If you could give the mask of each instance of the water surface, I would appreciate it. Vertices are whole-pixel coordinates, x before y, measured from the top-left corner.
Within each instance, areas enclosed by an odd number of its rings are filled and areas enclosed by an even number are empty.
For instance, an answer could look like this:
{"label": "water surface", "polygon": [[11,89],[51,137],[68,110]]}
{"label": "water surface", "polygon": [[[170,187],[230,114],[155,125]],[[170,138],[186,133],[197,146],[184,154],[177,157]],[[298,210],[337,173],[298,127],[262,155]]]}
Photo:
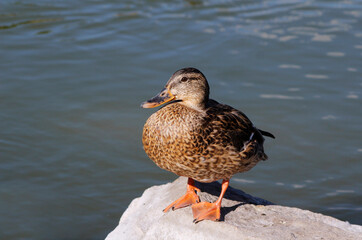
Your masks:
{"label": "water surface", "polygon": [[147,157],[142,149],[141,136],[143,124],[156,109],[140,109],[139,104],[160,91],[172,73],[182,67],[193,66],[203,71],[210,83],[212,98],[244,111],[259,128],[272,132],[278,138],[266,142],[265,147],[270,159],[261,163],[249,172],[235,175],[231,182],[232,186],[281,205],[293,206],[329,215],[356,224],[362,224],[361,160],[362,156],[362,77],[362,3],[356,0],[342,1],[226,1],[206,0],[165,2],[156,0],[137,3],[130,1],[42,1],[6,0],[0,3],[0,233],[1,239],[103,239],[117,225],[121,215],[133,198],[140,196],[146,188],[174,180],[176,176],[158,168]]}

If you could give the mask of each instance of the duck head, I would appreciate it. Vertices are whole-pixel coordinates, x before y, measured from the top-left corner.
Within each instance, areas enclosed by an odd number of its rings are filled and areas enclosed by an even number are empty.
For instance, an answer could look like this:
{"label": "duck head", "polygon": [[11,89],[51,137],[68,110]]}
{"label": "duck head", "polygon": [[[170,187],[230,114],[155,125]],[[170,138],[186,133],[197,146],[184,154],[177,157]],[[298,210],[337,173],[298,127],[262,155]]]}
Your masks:
{"label": "duck head", "polygon": [[153,108],[174,100],[186,106],[196,109],[204,109],[206,104],[209,99],[209,86],[205,76],[204,76],[202,72],[195,68],[184,68],[175,72],[171,77],[162,91],[154,97],[145,102],[141,104],[141,107],[146,108]]}

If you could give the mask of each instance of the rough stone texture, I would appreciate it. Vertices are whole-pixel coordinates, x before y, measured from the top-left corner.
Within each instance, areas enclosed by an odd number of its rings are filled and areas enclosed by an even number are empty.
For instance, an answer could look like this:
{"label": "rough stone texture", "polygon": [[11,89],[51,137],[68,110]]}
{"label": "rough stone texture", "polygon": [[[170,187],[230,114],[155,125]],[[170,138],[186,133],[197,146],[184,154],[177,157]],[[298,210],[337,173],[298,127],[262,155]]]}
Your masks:
{"label": "rough stone texture", "polygon": [[[249,195],[239,190],[229,187],[222,203],[221,222],[204,221],[194,224],[191,207],[187,207],[166,213],[161,212],[165,207],[185,193],[187,179],[182,177],[171,183],[159,186],[154,186],[146,190],[141,197],[133,200],[121,218],[118,226],[107,236],[106,240],[141,239],[153,240],[158,239],[176,240],[193,239],[201,240],[224,239],[232,240],[237,239],[321,239],[329,240],[334,239],[362,239],[362,226],[350,224],[331,217],[301,209],[274,205],[270,202]],[[215,201],[220,193],[221,187],[219,183],[204,184],[196,183],[202,192],[198,194],[202,201]]]}

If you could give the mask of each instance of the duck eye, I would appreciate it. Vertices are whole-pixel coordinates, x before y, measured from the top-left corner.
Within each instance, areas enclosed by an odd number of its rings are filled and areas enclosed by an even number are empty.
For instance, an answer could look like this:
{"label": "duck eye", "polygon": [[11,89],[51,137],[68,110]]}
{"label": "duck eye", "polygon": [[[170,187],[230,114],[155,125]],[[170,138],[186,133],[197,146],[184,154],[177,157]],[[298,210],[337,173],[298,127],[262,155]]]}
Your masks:
{"label": "duck eye", "polygon": [[181,80],[181,82],[185,82],[189,79],[187,77],[183,77]]}

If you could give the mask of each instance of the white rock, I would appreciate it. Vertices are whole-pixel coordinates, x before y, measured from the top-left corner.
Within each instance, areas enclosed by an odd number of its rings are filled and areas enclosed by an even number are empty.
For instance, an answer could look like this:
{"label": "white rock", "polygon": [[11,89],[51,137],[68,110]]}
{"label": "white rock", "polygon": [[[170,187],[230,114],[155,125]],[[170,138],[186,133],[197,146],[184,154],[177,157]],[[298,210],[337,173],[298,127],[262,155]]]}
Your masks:
{"label": "white rock", "polygon": [[[222,202],[221,221],[216,222],[205,220],[194,225],[192,211],[190,207],[164,213],[162,211],[165,207],[185,193],[187,179],[182,177],[171,183],[159,186],[154,186],[146,190],[141,197],[133,200],[121,218],[118,226],[107,236],[106,240],[125,240],[132,239],[157,240],[161,239],[174,240],[196,239],[201,240],[225,239],[229,240],[244,239],[323,239],[327,240],[334,239],[362,239],[362,226],[350,224],[328,216],[296,208],[277,206],[265,200],[251,196],[241,191],[229,187]],[[218,197],[221,189],[220,183],[203,184],[197,182],[197,186],[203,191],[199,195],[202,201],[214,202]]]}

